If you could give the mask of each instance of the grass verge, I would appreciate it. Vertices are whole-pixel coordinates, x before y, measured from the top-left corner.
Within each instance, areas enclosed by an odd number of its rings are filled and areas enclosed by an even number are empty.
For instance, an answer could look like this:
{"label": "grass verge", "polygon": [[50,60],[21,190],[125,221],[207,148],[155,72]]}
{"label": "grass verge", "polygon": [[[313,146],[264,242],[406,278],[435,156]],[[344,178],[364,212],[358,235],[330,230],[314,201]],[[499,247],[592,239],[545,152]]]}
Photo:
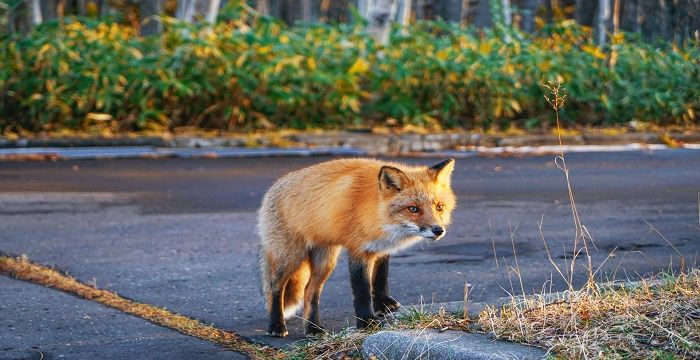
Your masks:
{"label": "grass verge", "polygon": [[165,309],[123,298],[115,293],[82,283],[74,278],[47,267],[30,262],[26,257],[15,258],[7,256],[0,256],[0,274],[41,285],[72,294],[147,320],[155,324],[175,330],[181,333],[221,345],[235,351],[243,353],[254,359],[284,358],[283,354],[277,350],[269,347],[259,346],[248,341],[233,332],[222,330],[188,317],[171,312]]}
{"label": "grass verge", "polygon": [[[439,331],[452,330],[493,334],[494,338],[545,348],[555,359],[700,359],[700,268],[676,275],[664,275],[623,286],[611,283],[595,284],[593,288],[563,293],[567,296],[543,296],[513,297],[511,302],[501,307],[487,307],[474,319],[462,313],[451,313],[441,309],[434,313],[412,310],[381,330],[417,330],[434,329]],[[327,334],[310,342],[299,345],[286,352],[287,357],[293,359],[361,359],[361,347],[365,338],[378,330],[366,331],[346,330],[335,334]]]}
{"label": "grass verge", "polygon": [[479,323],[482,330],[493,333],[495,338],[543,347],[554,353],[557,358],[578,359],[616,358],[633,359],[700,359],[700,270],[695,269],[686,274],[661,276],[660,281],[653,283],[648,280],[642,281],[635,287],[618,287],[607,284],[596,284],[594,288],[571,292],[567,299],[550,301],[544,297],[534,296],[523,301],[500,308],[488,308],[480,314]]}

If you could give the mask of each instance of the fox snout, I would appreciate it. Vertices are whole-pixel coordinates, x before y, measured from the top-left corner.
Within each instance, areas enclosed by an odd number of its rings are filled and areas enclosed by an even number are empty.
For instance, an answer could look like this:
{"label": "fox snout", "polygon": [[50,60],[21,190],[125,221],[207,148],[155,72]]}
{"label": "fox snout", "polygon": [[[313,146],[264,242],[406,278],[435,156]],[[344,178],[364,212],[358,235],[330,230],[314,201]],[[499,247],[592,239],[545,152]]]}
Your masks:
{"label": "fox snout", "polygon": [[420,235],[425,238],[430,240],[435,241],[439,240],[445,233],[445,229],[441,226],[437,225],[430,227],[421,227],[420,230]]}

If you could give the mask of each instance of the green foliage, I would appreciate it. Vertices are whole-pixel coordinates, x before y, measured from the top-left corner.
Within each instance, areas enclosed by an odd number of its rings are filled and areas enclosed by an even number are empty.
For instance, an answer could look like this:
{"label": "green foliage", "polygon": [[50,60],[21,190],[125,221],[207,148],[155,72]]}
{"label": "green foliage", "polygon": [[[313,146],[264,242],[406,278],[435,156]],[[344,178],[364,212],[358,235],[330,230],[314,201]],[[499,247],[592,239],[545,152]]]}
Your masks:
{"label": "green foliage", "polygon": [[477,33],[454,24],[422,20],[405,31],[396,27],[386,48],[378,45],[364,33],[362,24],[317,25],[305,27],[289,27],[271,18],[260,16],[244,6],[229,7],[214,27],[182,23],[172,18],[162,18],[166,28],[161,36],[142,38],[129,26],[80,18],[65,18],[59,22],[44,24],[25,36],[0,37],[0,131],[53,131],[66,128],[83,129],[110,118],[115,130],[165,129],[181,126],[235,130],[266,128],[332,128],[375,125],[394,118],[398,123],[440,127],[486,128],[511,126],[536,127],[549,120],[541,84],[555,77],[566,83],[569,99],[562,117],[573,124],[598,125],[620,124],[634,120],[659,124],[697,124],[696,112],[700,111],[700,52],[696,46],[678,50],[666,44],[648,44],[629,36],[617,35],[608,49],[594,47],[590,31],[568,20],[545,28],[532,37],[512,29]]}

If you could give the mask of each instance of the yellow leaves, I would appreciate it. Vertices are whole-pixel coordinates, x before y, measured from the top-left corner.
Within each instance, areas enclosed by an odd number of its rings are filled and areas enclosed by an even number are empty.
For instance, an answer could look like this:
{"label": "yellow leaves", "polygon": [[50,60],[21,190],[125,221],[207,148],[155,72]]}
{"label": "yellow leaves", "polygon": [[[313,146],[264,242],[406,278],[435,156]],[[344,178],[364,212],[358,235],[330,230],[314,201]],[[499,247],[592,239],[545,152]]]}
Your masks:
{"label": "yellow leaves", "polygon": [[281,60],[276,64],[274,69],[274,73],[279,74],[286,66],[290,66],[294,68],[300,68],[301,63],[304,59],[304,57],[300,55],[297,55],[290,58],[286,58]]}
{"label": "yellow leaves", "polygon": [[345,109],[349,108],[353,111],[357,113],[358,112],[360,112],[360,102],[358,98],[356,97],[351,97],[344,95],[341,98],[341,109]]}
{"label": "yellow leaves", "polygon": [[245,62],[247,58],[247,54],[244,53],[244,54],[239,57],[236,61],[236,63],[235,61],[236,67],[242,67]]}
{"label": "yellow leaves", "polygon": [[621,44],[624,43],[625,37],[624,33],[620,32],[621,33],[614,34],[612,37],[611,41],[613,45]]}
{"label": "yellow leaves", "polygon": [[438,51],[435,56],[440,60],[447,60],[449,57],[449,49],[443,49],[439,51]]}
{"label": "yellow leaves", "polygon": [[605,53],[598,47],[592,45],[586,44],[582,46],[582,50],[598,59],[604,60],[606,57]]}
{"label": "yellow leaves", "polygon": [[279,37],[279,39],[280,43],[284,44],[288,44],[289,42],[289,37],[287,35],[283,35]]}
{"label": "yellow leaves", "polygon": [[486,55],[490,53],[491,51],[491,45],[487,42],[481,42],[479,46],[479,53],[483,55]]}
{"label": "yellow leaves", "polygon": [[521,106],[517,100],[512,99],[509,103],[511,108],[512,109],[517,113],[523,112],[522,111]]}
{"label": "yellow leaves", "polygon": [[55,81],[54,79],[48,79],[50,80],[46,80],[45,85],[46,90],[50,93],[54,91],[56,82]]}
{"label": "yellow leaves", "polygon": [[58,65],[58,74],[60,75],[64,75],[68,73],[69,73],[70,69],[69,64],[66,62],[62,60],[59,60]]}
{"label": "yellow leaves", "polygon": [[112,120],[112,116],[110,114],[102,113],[89,113],[85,116],[87,120],[100,121],[107,121]]}
{"label": "yellow leaves", "polygon": [[512,63],[508,63],[504,65],[503,69],[504,73],[505,73],[509,75],[514,75],[516,71],[515,72],[515,67]]}
{"label": "yellow leaves", "polygon": [[137,59],[139,60],[143,58],[143,56],[141,52],[137,49],[132,47],[133,48],[129,48],[129,52]]}
{"label": "yellow leaves", "polygon": [[262,46],[257,48],[256,50],[258,54],[263,55],[267,54],[267,53],[271,52],[272,48],[272,46],[268,45],[266,46]]}
{"label": "yellow leaves", "polygon": [[368,71],[370,67],[370,64],[363,58],[358,58],[353,64],[348,71],[349,74],[357,74],[364,73]]}
{"label": "yellow leaves", "polygon": [[306,59],[307,65],[307,67],[311,70],[316,70],[317,66],[315,59],[311,57],[310,57]]}
{"label": "yellow leaves", "polygon": [[40,59],[42,59],[44,55],[45,54],[49,51],[54,49],[52,45],[50,43],[46,43],[41,47],[37,53],[37,57]]}

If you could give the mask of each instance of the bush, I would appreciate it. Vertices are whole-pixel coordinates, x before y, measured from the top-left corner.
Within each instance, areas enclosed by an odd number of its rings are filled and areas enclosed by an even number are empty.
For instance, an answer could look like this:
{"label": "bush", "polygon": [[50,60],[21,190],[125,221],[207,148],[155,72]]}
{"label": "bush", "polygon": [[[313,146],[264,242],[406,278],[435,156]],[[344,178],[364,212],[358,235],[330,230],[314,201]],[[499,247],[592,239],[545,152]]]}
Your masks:
{"label": "bush", "polygon": [[39,27],[27,35],[1,38],[0,56],[0,130],[37,132],[87,128],[103,120],[119,131],[148,129],[161,130],[182,126],[219,129],[227,131],[267,128],[324,128],[363,127],[385,123],[389,118],[401,124],[467,129],[516,126],[528,128],[548,126],[542,83],[553,77],[566,82],[570,99],[564,116],[571,124],[590,125],[622,124],[634,120],[664,125],[698,123],[695,114],[700,108],[700,52],[696,45],[681,50],[666,44],[647,44],[625,33],[615,36],[611,45],[603,49],[592,45],[591,31],[568,20],[545,28],[532,37],[511,29],[476,31],[437,21],[421,21],[404,31],[396,27],[386,48],[374,43],[364,32],[361,24],[322,25],[289,27],[244,8],[232,6],[215,26],[193,25],[164,17],[165,31],[158,37],[140,38],[131,27],[83,18],[69,18]]}

